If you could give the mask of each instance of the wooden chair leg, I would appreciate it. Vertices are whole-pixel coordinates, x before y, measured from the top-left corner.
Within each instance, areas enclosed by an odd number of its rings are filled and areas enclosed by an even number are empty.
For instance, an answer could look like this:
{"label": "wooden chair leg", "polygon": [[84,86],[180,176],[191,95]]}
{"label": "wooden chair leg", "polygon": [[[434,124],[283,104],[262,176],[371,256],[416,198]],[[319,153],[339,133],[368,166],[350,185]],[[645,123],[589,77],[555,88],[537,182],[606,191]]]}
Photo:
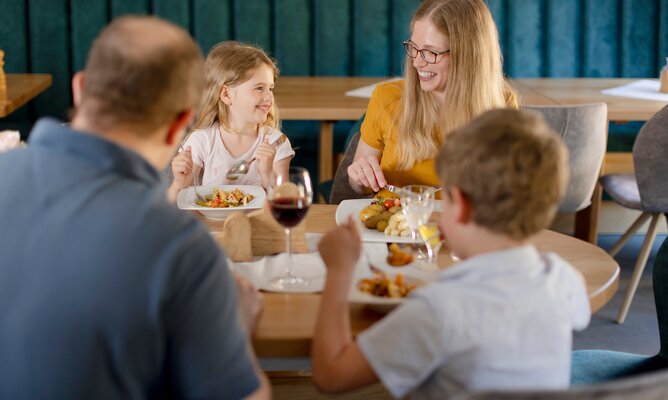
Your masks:
{"label": "wooden chair leg", "polygon": [[614,257],[625,244],[632,235],[649,219],[652,214],[651,213],[643,212],[636,220],[627,230],[623,235],[612,247],[608,253],[610,256]]}
{"label": "wooden chair leg", "polygon": [[647,260],[656,236],[657,230],[657,223],[661,215],[657,213],[658,214],[647,214],[653,216],[639,255],[634,268],[633,273],[617,318],[617,322],[621,324],[625,321],[629,308],[634,296],[641,277],[646,265]]}

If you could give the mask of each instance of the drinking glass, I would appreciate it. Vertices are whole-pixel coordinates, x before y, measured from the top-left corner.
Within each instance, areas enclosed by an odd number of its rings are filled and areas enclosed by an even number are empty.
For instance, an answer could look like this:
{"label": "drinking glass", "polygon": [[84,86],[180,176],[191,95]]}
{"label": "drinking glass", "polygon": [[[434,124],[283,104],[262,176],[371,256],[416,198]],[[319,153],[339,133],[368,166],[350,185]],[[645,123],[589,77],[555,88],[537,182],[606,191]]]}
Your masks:
{"label": "drinking glass", "polygon": [[441,232],[436,222],[427,222],[419,227],[419,232],[421,237],[425,244],[428,254],[428,258],[427,262],[430,269],[438,269],[437,258],[441,247],[443,243]]}
{"label": "drinking glass", "polygon": [[[409,185],[403,187],[401,191],[401,197],[402,211],[406,217],[406,220],[409,226],[413,240],[420,244],[422,243],[419,233],[419,228],[428,221],[433,211],[436,188],[424,185]],[[427,258],[424,252],[419,251],[421,246],[418,246],[417,259],[423,259]]]}
{"label": "drinking glass", "polygon": [[279,290],[287,290],[307,286],[310,280],[295,275],[292,270],[291,235],[291,229],[300,223],[304,218],[312,201],[312,185],[310,176],[306,168],[296,167],[290,167],[288,174],[272,174],[267,197],[271,212],[276,221],[284,227],[286,240],[286,249],[288,256],[288,264],[285,274],[272,279],[270,285]]}

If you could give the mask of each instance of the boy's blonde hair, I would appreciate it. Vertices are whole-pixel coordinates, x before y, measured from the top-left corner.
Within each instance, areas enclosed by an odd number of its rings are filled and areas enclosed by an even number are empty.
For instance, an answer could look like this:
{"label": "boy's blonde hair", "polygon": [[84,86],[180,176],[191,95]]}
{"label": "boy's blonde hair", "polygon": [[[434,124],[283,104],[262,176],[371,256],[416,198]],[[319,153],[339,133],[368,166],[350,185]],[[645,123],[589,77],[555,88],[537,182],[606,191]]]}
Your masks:
{"label": "boy's blonde hair", "polygon": [[466,123],[474,117],[487,110],[506,107],[518,108],[518,98],[516,93],[505,80],[502,71],[502,59],[496,26],[487,6],[483,0],[424,0],[416,12],[411,23],[411,30],[416,21],[427,19],[444,35],[448,37],[450,44],[450,53],[440,57],[450,57],[450,63],[445,101],[441,104],[433,93],[425,92],[421,89],[418,75],[412,64],[414,60],[406,55],[405,64],[405,84],[402,100],[402,107],[398,125],[398,141],[400,150],[398,168],[404,170],[411,169],[416,162],[435,157],[441,144],[450,131]]}
{"label": "boy's blonde hair", "polygon": [[[275,63],[261,48],[234,41],[226,41],[215,45],[209,52],[205,61],[206,77],[206,87],[201,101],[200,108],[194,127],[196,129],[207,128],[217,123],[229,130],[229,110],[227,105],[219,99],[224,84],[231,87],[241,84],[248,80],[255,71],[262,65],[266,65],[273,71],[274,79],[278,77],[279,71]],[[277,107],[274,102],[263,125],[278,129],[279,124]]]}
{"label": "boy's blonde hair", "polygon": [[494,232],[505,234],[516,240],[522,240],[549,226],[557,210],[558,205],[566,189],[568,178],[567,150],[558,134],[552,130],[540,116],[526,111],[510,110],[492,110],[483,114],[466,125],[452,132],[440,150],[437,161],[437,167],[444,189],[455,186],[460,189],[471,204],[473,222]]}

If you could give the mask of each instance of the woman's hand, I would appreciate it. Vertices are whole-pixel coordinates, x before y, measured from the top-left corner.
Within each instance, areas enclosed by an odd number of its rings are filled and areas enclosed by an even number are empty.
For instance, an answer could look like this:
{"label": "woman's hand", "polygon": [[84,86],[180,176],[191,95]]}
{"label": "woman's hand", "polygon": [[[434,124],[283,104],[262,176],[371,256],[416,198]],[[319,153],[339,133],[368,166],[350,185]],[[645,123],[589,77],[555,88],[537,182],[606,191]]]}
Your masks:
{"label": "woman's hand", "polygon": [[276,153],[276,149],[273,145],[269,143],[268,138],[265,137],[264,141],[258,147],[255,153],[255,158],[258,163],[258,168],[264,187],[268,187],[273,169],[274,158]]}
{"label": "woman's hand", "polygon": [[174,181],[172,185],[176,187],[179,190],[192,185],[193,181],[193,165],[191,148],[189,145],[185,150],[179,153],[172,161],[172,170],[174,177]]}
{"label": "woman's hand", "polygon": [[386,180],[379,164],[378,158],[375,156],[365,156],[357,159],[349,166],[347,170],[350,184],[353,189],[358,189],[369,188],[374,192],[378,191],[387,184]]}

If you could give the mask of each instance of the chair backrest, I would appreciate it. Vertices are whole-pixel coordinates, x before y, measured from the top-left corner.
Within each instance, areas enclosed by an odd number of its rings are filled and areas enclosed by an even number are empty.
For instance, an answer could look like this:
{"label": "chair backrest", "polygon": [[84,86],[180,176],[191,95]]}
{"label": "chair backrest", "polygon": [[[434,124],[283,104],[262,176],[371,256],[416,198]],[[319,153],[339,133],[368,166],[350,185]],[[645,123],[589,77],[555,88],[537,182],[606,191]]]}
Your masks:
{"label": "chair backrest", "polygon": [[588,386],[579,386],[570,390],[556,391],[524,391],[506,392],[498,391],[467,394],[454,398],[458,400],[540,400],[582,400],[586,399],[607,400],[624,400],[628,399],[641,400],[662,400],[668,398],[668,370],[664,370]]}
{"label": "chair backrest", "polygon": [[570,177],[566,194],[559,207],[559,212],[575,212],[583,209],[590,205],[593,192],[598,179],[606,150],[607,136],[607,105],[603,103],[566,106],[527,106],[523,109],[541,113],[551,127],[562,137],[569,151],[569,161]]}
{"label": "chair backrest", "polygon": [[644,211],[653,212],[668,212],[668,180],[664,174],[668,171],[668,106],[666,106],[645,123],[638,134],[633,147],[633,155],[635,174],[642,205]]}
{"label": "chair backrest", "polygon": [[338,204],[343,200],[369,197],[356,193],[351,187],[348,180],[347,168],[353,161],[354,157],[360,138],[359,126],[356,125],[358,130],[352,134],[345,152],[344,157],[336,172],[333,183],[329,201],[330,204]]}

